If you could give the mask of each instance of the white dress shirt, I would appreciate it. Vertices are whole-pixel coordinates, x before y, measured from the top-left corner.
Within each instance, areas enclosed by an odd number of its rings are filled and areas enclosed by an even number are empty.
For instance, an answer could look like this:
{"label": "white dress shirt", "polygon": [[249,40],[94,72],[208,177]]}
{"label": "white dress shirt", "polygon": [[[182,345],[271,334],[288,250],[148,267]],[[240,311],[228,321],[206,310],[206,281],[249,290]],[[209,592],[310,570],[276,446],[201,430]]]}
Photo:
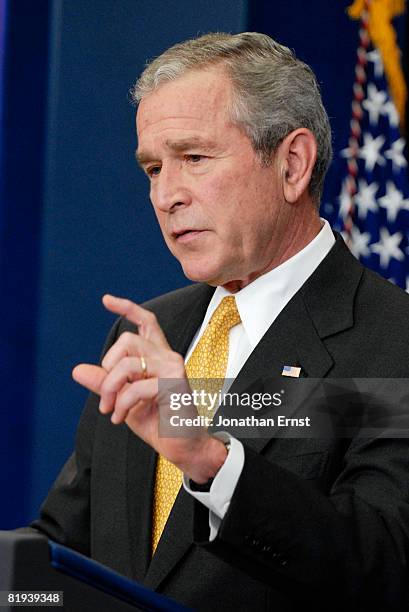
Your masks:
{"label": "white dress shirt", "polygon": [[[226,386],[222,389],[225,393],[231,380],[237,376],[250,355],[261,339],[286,305],[311,275],[328,253],[336,241],[327,220],[321,219],[323,225],[317,236],[303,249],[282,264],[258,278],[235,294],[236,304],[242,321],[229,331],[229,353],[226,374]],[[191,491],[188,478],[184,477],[183,483],[184,489],[209,508],[210,541],[216,537],[219,526],[227,511],[244,464],[244,448],[240,441],[233,438],[226,432],[219,432],[213,435],[225,442],[229,441],[231,446],[226,459],[213,481],[209,492]],[[232,295],[222,287],[217,287],[208,306],[202,325],[196,334],[186,355],[187,361],[207,326],[212,315],[224,297]]]}

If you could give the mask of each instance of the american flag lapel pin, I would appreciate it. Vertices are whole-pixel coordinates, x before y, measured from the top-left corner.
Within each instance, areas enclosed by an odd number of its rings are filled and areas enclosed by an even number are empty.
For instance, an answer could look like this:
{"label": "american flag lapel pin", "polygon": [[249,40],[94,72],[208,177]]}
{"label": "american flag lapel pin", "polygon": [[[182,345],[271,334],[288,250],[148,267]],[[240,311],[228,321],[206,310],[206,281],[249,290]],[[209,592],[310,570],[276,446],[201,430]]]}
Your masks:
{"label": "american flag lapel pin", "polygon": [[282,376],[292,377],[296,377],[296,378],[300,377],[301,369],[301,367],[292,366],[286,365],[284,365],[282,372]]}

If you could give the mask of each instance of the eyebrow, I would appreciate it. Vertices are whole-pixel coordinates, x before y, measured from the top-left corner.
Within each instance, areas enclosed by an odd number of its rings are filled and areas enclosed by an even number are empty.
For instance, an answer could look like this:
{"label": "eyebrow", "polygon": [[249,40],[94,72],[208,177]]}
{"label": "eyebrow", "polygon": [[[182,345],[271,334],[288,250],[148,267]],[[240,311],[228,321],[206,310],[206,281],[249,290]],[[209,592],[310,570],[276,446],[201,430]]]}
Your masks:
{"label": "eyebrow", "polygon": [[[169,149],[178,152],[182,152],[190,149],[199,147],[203,150],[207,152],[214,149],[215,146],[212,142],[206,141],[199,137],[193,137],[175,141],[169,140],[169,139],[165,141],[165,146]],[[153,156],[149,155],[149,153],[139,152],[137,149],[135,152],[135,158],[139,165],[142,165],[154,160]]]}

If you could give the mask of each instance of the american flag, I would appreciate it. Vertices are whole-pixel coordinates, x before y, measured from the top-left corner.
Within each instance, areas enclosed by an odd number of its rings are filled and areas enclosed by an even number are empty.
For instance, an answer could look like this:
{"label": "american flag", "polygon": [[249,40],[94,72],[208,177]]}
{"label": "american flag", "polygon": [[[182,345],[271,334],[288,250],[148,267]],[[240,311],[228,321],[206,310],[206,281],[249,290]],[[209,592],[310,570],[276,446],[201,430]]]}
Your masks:
{"label": "american flag", "polygon": [[284,365],[283,368],[282,372],[282,376],[295,377],[300,377],[301,369],[300,367],[294,366]]}
{"label": "american flag", "polygon": [[398,112],[389,93],[380,51],[371,44],[364,23],[361,28],[352,105],[351,134],[343,149],[337,154],[334,162],[337,166],[335,190],[331,201],[324,205],[323,212],[334,228],[341,232],[354,255],[365,265],[409,292],[409,177],[405,153],[406,143],[400,132]]}

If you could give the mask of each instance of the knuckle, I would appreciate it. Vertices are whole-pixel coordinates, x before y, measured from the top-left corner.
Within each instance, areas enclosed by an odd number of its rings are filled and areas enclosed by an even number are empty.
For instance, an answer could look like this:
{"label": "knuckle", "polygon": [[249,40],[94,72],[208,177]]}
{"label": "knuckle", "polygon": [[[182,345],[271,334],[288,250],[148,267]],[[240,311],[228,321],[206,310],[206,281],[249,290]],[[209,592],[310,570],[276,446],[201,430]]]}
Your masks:
{"label": "knuckle", "polygon": [[121,335],[118,341],[119,342],[124,345],[128,345],[131,344],[135,336],[136,335],[131,332],[127,331],[124,331]]}
{"label": "knuckle", "polygon": [[101,386],[100,390],[100,394],[101,396],[105,394],[109,393],[112,391],[110,377],[106,377]]}
{"label": "knuckle", "polygon": [[125,413],[129,408],[129,400],[126,395],[122,394],[123,395],[118,396],[116,401],[115,408],[115,409],[121,413]]}
{"label": "knuckle", "polygon": [[113,347],[111,347],[111,348],[104,356],[101,362],[101,366],[105,369],[106,369],[111,366],[113,354],[114,354]]}
{"label": "knuckle", "polygon": [[138,358],[137,358],[133,356],[126,356],[128,357],[124,357],[121,361],[121,371],[123,375],[127,377],[138,373]]}
{"label": "knuckle", "polygon": [[127,372],[131,371],[131,372],[135,370],[135,357],[131,356],[127,356],[123,357],[120,363],[121,369],[121,371],[126,373]]}
{"label": "knuckle", "polygon": [[148,315],[147,316],[148,319],[152,324],[157,323],[157,319],[156,314],[151,311],[147,311]]}

